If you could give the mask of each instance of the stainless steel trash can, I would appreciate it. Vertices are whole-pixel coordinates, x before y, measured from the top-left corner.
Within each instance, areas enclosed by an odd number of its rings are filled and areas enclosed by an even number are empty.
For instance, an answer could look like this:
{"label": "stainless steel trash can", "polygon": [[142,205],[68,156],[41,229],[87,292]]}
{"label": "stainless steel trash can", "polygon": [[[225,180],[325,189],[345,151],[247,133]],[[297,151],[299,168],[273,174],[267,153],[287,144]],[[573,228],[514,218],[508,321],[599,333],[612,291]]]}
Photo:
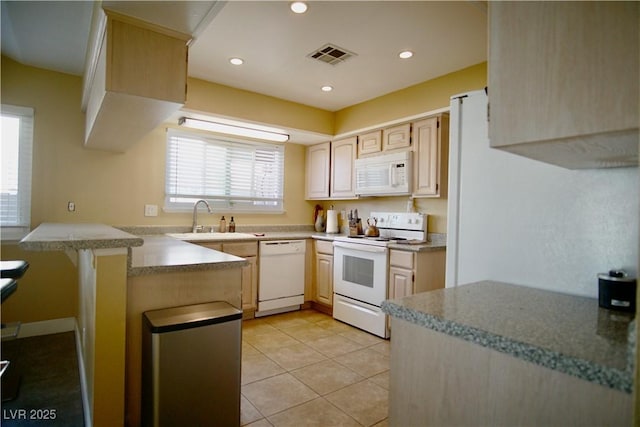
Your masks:
{"label": "stainless steel trash can", "polygon": [[143,313],[142,374],[142,423],[146,426],[239,426],[240,422],[241,312],[224,301],[150,311]]}

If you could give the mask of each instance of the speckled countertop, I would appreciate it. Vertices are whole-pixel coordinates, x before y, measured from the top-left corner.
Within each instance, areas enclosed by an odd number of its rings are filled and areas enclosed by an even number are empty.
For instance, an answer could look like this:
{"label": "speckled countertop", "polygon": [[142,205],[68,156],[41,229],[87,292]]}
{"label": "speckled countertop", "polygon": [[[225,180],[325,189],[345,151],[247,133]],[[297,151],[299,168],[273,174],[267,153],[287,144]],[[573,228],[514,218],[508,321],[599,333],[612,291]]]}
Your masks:
{"label": "speckled countertop", "polygon": [[515,357],[589,381],[628,393],[632,392],[635,337],[635,325],[630,314],[599,308],[597,299],[575,296],[492,281],[483,281],[453,288],[432,291],[394,300],[387,300],[382,303],[382,310],[390,315],[427,328],[511,355]]}
{"label": "speckled countertop", "polygon": [[24,250],[33,251],[59,251],[70,250],[123,248],[139,246],[143,245],[143,239],[139,237],[115,228],[101,224],[77,224],[55,223],[43,223],[21,240],[18,246]]}
{"label": "speckled countertop", "polygon": [[247,264],[246,260],[239,257],[178,240],[174,238],[163,236],[144,236],[144,245],[132,249],[130,265],[128,271],[128,276],[135,276],[180,271],[184,272],[215,269],[234,268],[242,267]]}

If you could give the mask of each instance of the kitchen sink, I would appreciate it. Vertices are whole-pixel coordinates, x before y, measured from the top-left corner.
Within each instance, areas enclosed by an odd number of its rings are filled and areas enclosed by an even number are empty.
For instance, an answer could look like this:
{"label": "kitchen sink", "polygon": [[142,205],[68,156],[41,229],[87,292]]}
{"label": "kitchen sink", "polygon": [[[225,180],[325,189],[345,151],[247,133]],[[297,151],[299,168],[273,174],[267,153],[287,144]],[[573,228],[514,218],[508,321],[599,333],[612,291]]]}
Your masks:
{"label": "kitchen sink", "polygon": [[256,239],[257,238],[254,234],[246,233],[239,233],[235,232],[231,233],[227,232],[226,233],[216,232],[204,232],[200,233],[170,233],[166,235],[180,240],[187,241],[203,241],[226,240]]}

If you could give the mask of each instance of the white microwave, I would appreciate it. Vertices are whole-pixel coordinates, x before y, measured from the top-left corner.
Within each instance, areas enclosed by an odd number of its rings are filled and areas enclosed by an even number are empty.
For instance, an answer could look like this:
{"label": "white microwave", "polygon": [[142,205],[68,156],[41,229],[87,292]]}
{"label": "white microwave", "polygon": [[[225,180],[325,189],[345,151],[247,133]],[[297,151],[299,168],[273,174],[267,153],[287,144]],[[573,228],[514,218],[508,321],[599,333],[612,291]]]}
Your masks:
{"label": "white microwave", "polygon": [[402,195],[406,195],[412,193],[410,188],[412,167],[410,150],[400,152],[358,159],[355,160],[356,190],[356,195],[371,196]]}

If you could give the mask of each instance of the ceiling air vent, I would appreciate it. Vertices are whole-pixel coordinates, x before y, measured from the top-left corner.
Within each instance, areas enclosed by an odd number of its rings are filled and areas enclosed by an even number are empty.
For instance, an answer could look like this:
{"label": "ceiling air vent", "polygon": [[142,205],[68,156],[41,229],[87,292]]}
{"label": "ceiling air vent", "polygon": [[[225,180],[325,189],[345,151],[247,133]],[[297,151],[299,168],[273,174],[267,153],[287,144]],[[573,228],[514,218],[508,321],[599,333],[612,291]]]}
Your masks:
{"label": "ceiling air vent", "polygon": [[343,62],[349,58],[357,55],[344,49],[331,44],[327,44],[322,47],[314,51],[307,55],[309,57],[316,60],[333,65],[336,65]]}

